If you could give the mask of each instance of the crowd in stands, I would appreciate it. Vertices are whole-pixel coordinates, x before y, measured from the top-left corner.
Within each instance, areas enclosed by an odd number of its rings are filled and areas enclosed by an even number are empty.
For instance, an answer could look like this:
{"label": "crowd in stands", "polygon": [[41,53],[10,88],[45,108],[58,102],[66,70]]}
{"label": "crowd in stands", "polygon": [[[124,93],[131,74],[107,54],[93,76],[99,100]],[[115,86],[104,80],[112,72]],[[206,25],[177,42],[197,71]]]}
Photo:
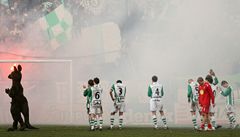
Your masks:
{"label": "crowd in stands", "polygon": [[[73,16],[73,30],[72,28],[73,38],[74,36],[78,37],[80,33],[82,28],[97,24],[103,22],[109,21],[113,21],[119,24],[123,23],[123,27],[124,25],[123,16],[128,16],[132,18],[131,13],[135,16],[138,14],[142,14],[138,16],[144,16],[145,18],[145,14],[153,15],[150,13],[159,13],[155,11],[153,12],[145,13],[145,10],[152,11],[151,7],[155,5],[150,3],[159,3],[158,0],[148,0],[144,1],[132,0],[121,1],[105,0],[8,0],[8,6],[0,3],[0,43],[11,41],[12,42],[19,42],[23,40],[26,33],[30,31],[25,29],[31,24],[32,24],[40,18],[49,13],[59,6],[60,4],[64,3],[64,5]],[[130,23],[133,19],[129,19]],[[135,9],[139,7],[139,10]],[[146,1],[151,1],[149,3]]]}
{"label": "crowd in stands", "polygon": [[[7,5],[0,4],[0,43],[6,42],[9,41],[16,42],[20,42],[22,39],[24,35],[24,28],[30,23],[31,23],[42,16],[46,11],[43,10],[44,8],[43,2],[39,2],[37,3],[32,0],[9,0]],[[55,1],[57,0],[53,0]]]}
{"label": "crowd in stands", "polygon": [[[0,43],[9,42],[7,41],[15,42],[19,42],[23,39],[26,26],[32,23],[41,17],[49,13],[61,4],[62,4],[63,0],[37,0],[39,1],[31,0],[9,0],[7,5],[0,3]],[[73,16],[77,16],[78,13],[81,8],[81,0],[65,0],[64,3],[66,8],[71,12]],[[79,25],[76,22],[75,25]]]}

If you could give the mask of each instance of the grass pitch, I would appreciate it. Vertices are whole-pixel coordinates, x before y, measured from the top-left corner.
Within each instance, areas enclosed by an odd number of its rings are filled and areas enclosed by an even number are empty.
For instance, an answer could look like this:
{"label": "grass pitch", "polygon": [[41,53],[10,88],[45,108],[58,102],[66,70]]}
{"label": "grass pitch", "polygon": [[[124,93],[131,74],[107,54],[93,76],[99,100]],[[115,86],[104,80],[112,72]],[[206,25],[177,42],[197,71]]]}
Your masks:
{"label": "grass pitch", "polygon": [[240,137],[240,130],[238,129],[233,130],[229,129],[220,129],[216,131],[208,132],[204,132],[194,131],[193,129],[187,128],[171,128],[167,130],[162,129],[156,130],[152,128],[136,127],[125,127],[124,129],[120,130],[117,129],[109,130],[106,128],[103,129],[103,131],[89,131],[89,127],[77,126],[37,126],[41,129],[37,130],[17,131],[12,132],[8,132],[6,131],[8,127],[6,126],[0,126],[0,137]]}

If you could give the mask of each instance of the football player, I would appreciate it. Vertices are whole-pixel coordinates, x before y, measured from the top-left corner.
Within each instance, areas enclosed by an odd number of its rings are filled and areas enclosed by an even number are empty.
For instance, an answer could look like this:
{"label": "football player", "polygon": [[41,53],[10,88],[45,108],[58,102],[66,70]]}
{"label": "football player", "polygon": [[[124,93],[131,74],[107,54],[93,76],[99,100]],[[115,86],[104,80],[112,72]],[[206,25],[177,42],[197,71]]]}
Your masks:
{"label": "football player", "polygon": [[148,90],[148,97],[150,97],[150,110],[152,114],[152,118],[155,130],[156,129],[158,128],[157,119],[157,111],[159,111],[162,118],[163,123],[164,125],[164,129],[168,129],[166,118],[164,114],[163,108],[162,97],[164,96],[163,85],[158,82],[158,78],[157,76],[153,76],[152,79],[152,84],[149,85]]}
{"label": "football player", "polygon": [[126,91],[126,87],[122,82],[121,80],[117,80],[115,84],[112,85],[110,92],[110,96],[114,104],[113,107],[114,105],[114,110],[112,111],[110,115],[111,115],[110,122],[110,128],[111,130],[114,126],[114,118],[115,114],[119,112],[119,129],[122,129],[123,123],[123,115],[125,111],[125,103]]}

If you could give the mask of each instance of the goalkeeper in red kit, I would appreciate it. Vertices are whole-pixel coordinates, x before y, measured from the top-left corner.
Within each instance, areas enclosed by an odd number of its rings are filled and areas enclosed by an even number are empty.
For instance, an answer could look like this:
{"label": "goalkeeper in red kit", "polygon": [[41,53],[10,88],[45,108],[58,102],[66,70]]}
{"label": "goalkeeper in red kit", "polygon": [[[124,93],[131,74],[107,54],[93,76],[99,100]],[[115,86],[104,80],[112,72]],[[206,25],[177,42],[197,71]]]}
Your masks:
{"label": "goalkeeper in red kit", "polygon": [[209,83],[204,81],[205,80],[201,77],[199,77],[197,81],[198,81],[199,85],[199,103],[201,110],[201,114],[203,117],[203,122],[200,128],[202,129],[200,130],[213,130],[210,120],[209,111],[211,103],[212,103],[212,106],[215,107],[214,96],[212,89]]}

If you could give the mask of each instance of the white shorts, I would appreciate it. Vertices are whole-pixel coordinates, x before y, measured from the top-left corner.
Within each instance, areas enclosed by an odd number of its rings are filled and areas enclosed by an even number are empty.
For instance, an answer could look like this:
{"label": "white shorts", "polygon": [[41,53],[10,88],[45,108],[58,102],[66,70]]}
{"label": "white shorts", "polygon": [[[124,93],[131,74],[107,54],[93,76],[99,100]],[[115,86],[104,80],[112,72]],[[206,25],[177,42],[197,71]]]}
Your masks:
{"label": "white shorts", "polygon": [[225,109],[227,114],[234,113],[235,113],[234,108],[232,105],[227,105]]}
{"label": "white shorts", "polygon": [[163,105],[161,100],[156,100],[158,101],[151,99],[150,102],[150,110],[151,112],[156,111],[163,111]]}
{"label": "white shorts", "polygon": [[89,113],[90,114],[95,114],[95,115],[99,114],[103,114],[103,111],[102,106],[91,106],[90,104]]}
{"label": "white shorts", "polygon": [[191,102],[190,105],[190,112],[195,112],[200,109],[199,108],[199,107],[197,102]]}
{"label": "white shorts", "polygon": [[126,107],[125,109],[126,105],[125,107],[125,102],[122,102],[118,104],[114,103],[113,107],[113,111],[111,112],[115,113],[120,112],[125,112],[126,110],[125,111]]}
{"label": "white shorts", "polygon": [[215,107],[211,106],[213,105],[211,103],[209,110],[210,113],[215,113]]}

